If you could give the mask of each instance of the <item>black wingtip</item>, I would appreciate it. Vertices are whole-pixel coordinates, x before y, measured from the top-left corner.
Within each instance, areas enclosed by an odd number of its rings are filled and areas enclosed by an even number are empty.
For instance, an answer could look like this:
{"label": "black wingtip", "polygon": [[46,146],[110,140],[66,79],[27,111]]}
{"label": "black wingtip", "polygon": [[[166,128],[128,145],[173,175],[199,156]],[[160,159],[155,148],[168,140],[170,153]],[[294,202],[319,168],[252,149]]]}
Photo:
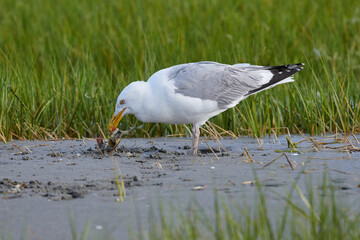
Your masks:
{"label": "black wingtip", "polygon": [[301,67],[306,65],[303,63],[298,63],[296,64],[292,64],[281,66],[279,67],[287,67],[289,69],[299,69],[299,71],[303,69],[303,67]]}
{"label": "black wingtip", "polygon": [[298,63],[296,64],[292,64],[277,66],[272,66],[266,68],[269,70],[284,70],[299,69],[301,70],[305,64],[303,63]]}
{"label": "black wingtip", "polygon": [[260,91],[269,87],[285,79],[302,70],[304,65],[306,64],[302,63],[298,63],[296,64],[291,64],[278,66],[274,66],[266,67],[266,70],[270,70],[273,75],[273,77],[265,84],[256,89],[250,91],[245,95],[250,95]]}
{"label": "black wingtip", "polygon": [[304,63],[299,63],[295,64],[291,64],[279,66],[273,66],[266,68],[274,74],[273,79],[270,81],[274,81],[277,82],[288,77],[289,77],[299,71],[303,70]]}

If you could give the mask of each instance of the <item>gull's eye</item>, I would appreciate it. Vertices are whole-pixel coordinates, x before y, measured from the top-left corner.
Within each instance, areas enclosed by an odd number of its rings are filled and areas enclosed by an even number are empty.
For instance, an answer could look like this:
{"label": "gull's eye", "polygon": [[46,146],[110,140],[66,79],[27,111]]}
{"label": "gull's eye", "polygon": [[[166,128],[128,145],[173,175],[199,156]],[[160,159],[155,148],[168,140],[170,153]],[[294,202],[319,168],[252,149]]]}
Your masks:
{"label": "gull's eye", "polygon": [[120,101],[120,105],[125,104],[125,100],[123,99],[121,100]]}

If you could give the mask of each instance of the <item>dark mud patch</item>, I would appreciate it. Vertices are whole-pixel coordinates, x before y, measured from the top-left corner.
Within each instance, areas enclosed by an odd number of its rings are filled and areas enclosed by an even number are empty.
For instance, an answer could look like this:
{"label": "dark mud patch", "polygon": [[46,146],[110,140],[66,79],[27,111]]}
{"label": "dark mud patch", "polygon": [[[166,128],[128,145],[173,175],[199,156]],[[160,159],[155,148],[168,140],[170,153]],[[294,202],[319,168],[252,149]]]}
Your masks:
{"label": "dark mud patch", "polygon": [[[9,178],[0,179],[0,191],[3,199],[8,199],[38,195],[53,200],[69,200],[79,198],[84,198],[87,193],[94,192],[102,192],[103,195],[112,195],[116,196],[118,194],[115,180],[100,180],[86,181],[86,179],[79,179],[72,183],[62,183],[49,181],[47,182],[43,182],[38,180],[20,181],[13,180]],[[144,182],[140,180],[138,176],[131,176],[133,177],[126,176],[123,180],[124,186],[127,188],[138,186],[143,186]]]}
{"label": "dark mud patch", "polygon": [[142,157],[156,159],[160,159],[165,155],[174,155],[178,156],[180,155],[184,155],[187,153],[184,151],[169,151],[163,148],[159,148],[155,146],[145,147],[127,147],[124,145],[119,145],[114,151],[110,152],[102,151],[101,149],[97,149],[95,144],[95,147],[91,147],[86,150],[87,151],[82,151],[82,154],[92,157],[94,159],[101,159],[105,157],[111,156],[116,157],[122,157],[137,158]]}

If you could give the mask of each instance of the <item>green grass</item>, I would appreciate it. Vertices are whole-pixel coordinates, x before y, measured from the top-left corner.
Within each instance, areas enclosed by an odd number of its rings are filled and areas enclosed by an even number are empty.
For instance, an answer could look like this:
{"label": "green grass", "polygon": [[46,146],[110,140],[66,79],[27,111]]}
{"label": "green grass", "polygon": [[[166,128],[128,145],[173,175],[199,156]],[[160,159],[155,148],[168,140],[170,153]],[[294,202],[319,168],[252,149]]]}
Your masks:
{"label": "green grass", "polygon": [[[313,134],[338,131],[349,132],[360,132],[359,119],[360,86],[359,82],[360,66],[360,3],[356,0],[350,0],[345,3],[336,0],[294,1],[257,0],[253,1],[237,0],[194,0],[184,1],[168,0],[146,1],[142,0],[126,1],[64,0],[55,2],[44,0],[0,0],[0,139],[99,136],[99,129],[96,123],[105,128],[113,112],[116,99],[121,90],[132,81],[145,80],[159,69],[181,63],[206,60],[228,63],[247,62],[260,65],[277,65],[289,63],[306,62],[306,68],[295,76],[297,82],[279,86],[251,97],[240,103],[237,108],[229,110],[211,120],[216,124],[237,134],[252,134],[257,136],[269,133],[272,128],[287,127],[294,133],[298,129]],[[179,125],[145,124],[142,130],[137,130],[134,136],[156,136],[187,132],[186,127]],[[133,117],[128,116],[122,120],[121,128],[126,129],[141,124]]]}
{"label": "green grass", "polygon": [[214,196],[214,208],[209,212],[196,202],[192,201],[185,211],[177,210],[177,206],[169,207],[170,211],[164,211],[164,204],[159,204],[157,209],[150,209],[149,225],[148,229],[140,228],[137,233],[133,235],[131,239],[233,239],[319,239],[358,239],[360,235],[360,216],[358,212],[354,212],[350,209],[342,205],[342,201],[337,198],[334,188],[329,184],[325,177],[323,187],[317,190],[310,185],[304,194],[294,180],[294,189],[282,197],[274,192],[275,198],[281,198],[277,201],[283,202],[283,208],[271,214],[270,207],[264,192],[259,185],[254,203],[240,202],[236,199],[223,200],[215,189]]}

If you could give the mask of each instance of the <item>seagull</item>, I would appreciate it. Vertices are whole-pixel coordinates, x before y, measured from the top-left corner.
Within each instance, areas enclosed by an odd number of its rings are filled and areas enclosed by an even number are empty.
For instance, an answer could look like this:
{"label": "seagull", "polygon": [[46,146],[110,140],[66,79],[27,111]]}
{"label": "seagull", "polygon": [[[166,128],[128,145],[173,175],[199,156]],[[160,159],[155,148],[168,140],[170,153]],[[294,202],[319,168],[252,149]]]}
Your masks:
{"label": "seagull", "polygon": [[192,124],[192,151],[193,155],[198,155],[198,144],[200,132],[200,126],[204,124],[207,120],[235,106],[241,101],[249,96],[273,87],[277,85],[294,81],[292,75],[303,69],[303,63],[293,64],[278,66],[261,66],[244,63],[230,65],[214,62],[204,61],[177,65],[157,71],[146,81],[139,81],[133,82],[124,88],[122,92],[118,95],[114,113],[108,125],[109,132],[112,133],[116,128],[123,116],[127,114],[133,114],[138,119],[143,122],[179,124]]}

